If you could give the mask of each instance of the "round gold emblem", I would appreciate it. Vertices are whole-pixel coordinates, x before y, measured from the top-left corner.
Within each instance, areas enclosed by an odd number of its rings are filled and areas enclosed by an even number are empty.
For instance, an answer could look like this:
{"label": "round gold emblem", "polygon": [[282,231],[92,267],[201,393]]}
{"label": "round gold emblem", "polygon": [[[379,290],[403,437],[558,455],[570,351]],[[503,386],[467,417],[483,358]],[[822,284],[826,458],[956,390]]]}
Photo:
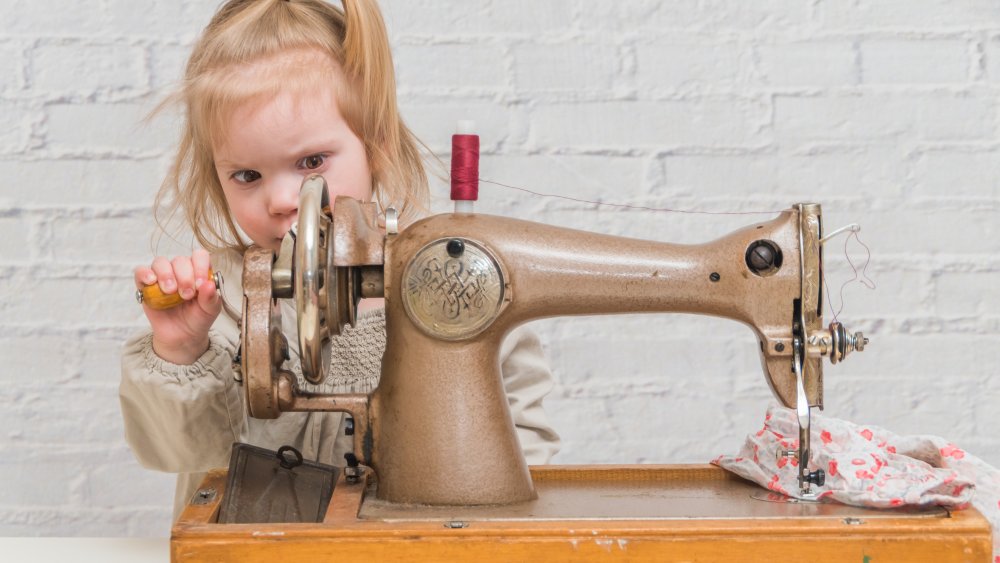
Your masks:
{"label": "round gold emblem", "polygon": [[483,246],[467,239],[452,238],[433,241],[420,250],[404,269],[402,295],[405,309],[410,319],[428,335],[446,340],[460,340],[474,336],[489,326],[499,313],[504,299],[505,284],[504,275],[499,263]]}

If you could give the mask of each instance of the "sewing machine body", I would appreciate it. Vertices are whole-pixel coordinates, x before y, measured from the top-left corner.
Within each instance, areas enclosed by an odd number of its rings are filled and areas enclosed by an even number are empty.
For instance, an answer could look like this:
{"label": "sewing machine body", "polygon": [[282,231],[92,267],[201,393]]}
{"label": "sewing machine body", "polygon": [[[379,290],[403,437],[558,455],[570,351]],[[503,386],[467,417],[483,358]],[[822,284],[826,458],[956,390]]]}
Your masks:
{"label": "sewing machine body", "polygon": [[[788,342],[787,353],[763,353],[771,385],[784,393],[782,400],[794,406],[795,384],[791,363],[793,301],[781,302],[782,296],[798,293],[797,257],[790,257],[780,270],[768,276],[746,275],[742,258],[754,240],[766,239],[792,249],[798,221],[797,213],[787,211],[775,220],[750,226],[713,243],[687,246],[619,238],[495,216],[475,214],[443,214],[419,222],[392,238],[386,246],[386,322],[389,327],[382,379],[372,399],[374,448],[370,461],[386,484],[378,496],[398,502],[457,505],[519,502],[534,498],[534,491],[521,455],[502,387],[498,354],[502,341],[512,328],[531,320],[556,316],[625,313],[683,312],[716,315],[744,322],[756,329],[764,350],[773,351],[777,342]],[[808,383],[813,405],[822,403],[820,371]],[[448,255],[448,244],[464,247],[457,257]]]}
{"label": "sewing machine body", "polygon": [[[321,176],[305,182],[295,245],[285,244],[276,260],[269,250],[251,249],[245,256],[245,298],[242,369],[251,416],[273,418],[283,411],[326,410],[351,412],[357,426],[355,454],[380,475],[380,498],[400,502],[449,505],[511,503],[535,498],[501,384],[498,354],[502,340],[511,329],[530,320],[561,315],[674,312],[697,313],[730,318],[750,326],[758,337],[766,382],[782,404],[800,409],[802,447],[791,454],[808,458],[809,406],[822,406],[822,355],[836,363],[865,342],[861,333],[851,336],[839,325],[821,326],[821,215],[819,205],[799,204],[768,221],[753,224],[708,244],[686,245],[636,240],[475,213],[442,214],[421,220],[399,233],[392,225],[385,234],[378,228],[374,205],[340,197],[331,212]],[[385,297],[387,342],[379,387],[372,395],[315,395],[298,389],[293,375],[282,370],[287,343],[275,329],[281,324],[273,297],[297,296],[299,340],[304,378],[315,383],[327,372],[325,342],[353,319],[361,297]],[[812,477],[803,462],[801,480],[806,492]]]}
{"label": "sewing machine body", "polygon": [[[215,524],[224,490],[224,473],[212,473],[174,527],[171,546],[173,561],[270,561],[274,559],[373,556],[379,560],[468,559],[690,560],[699,558],[762,561],[787,556],[792,541],[796,559],[856,561],[861,553],[891,560],[987,560],[990,549],[989,525],[976,511],[885,512],[830,505],[747,499],[750,490],[762,490],[712,466],[527,467],[519,446],[499,374],[499,345],[511,329],[530,320],[561,315],[674,312],[710,314],[750,325],[759,340],[765,379],[779,401],[802,412],[822,404],[822,355],[838,361],[865,343],[862,335],[821,326],[821,217],[818,205],[800,205],[704,245],[680,245],[620,238],[488,215],[457,213],[429,217],[399,231],[390,215],[385,233],[379,228],[373,205],[340,198],[330,211],[324,189],[304,190],[296,241],[278,254],[252,247],[245,255],[241,373],[250,415],[266,418],[295,410],[348,411],[354,420],[356,466],[346,468],[338,480],[322,522],[306,524]],[[303,374],[311,382],[323,376],[328,338],[353,321],[360,298],[385,296],[387,341],[379,387],[369,395],[320,395],[303,391],[283,365],[287,353],[276,296],[297,298]],[[808,441],[795,454],[808,460]]]}

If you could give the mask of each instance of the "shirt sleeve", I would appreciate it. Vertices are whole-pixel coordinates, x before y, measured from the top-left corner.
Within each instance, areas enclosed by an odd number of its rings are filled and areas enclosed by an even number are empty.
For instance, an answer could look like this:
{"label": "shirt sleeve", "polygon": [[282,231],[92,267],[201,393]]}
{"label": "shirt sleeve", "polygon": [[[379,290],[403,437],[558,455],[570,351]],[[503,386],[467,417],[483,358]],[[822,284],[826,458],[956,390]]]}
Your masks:
{"label": "shirt sleeve", "polygon": [[522,325],[510,333],[501,348],[501,372],[511,411],[522,450],[528,463],[534,465],[548,463],[561,447],[559,437],[550,425],[543,407],[543,398],[554,388],[554,380],[537,334]]}
{"label": "shirt sleeve", "polygon": [[136,335],[125,344],[122,356],[122,378],[119,390],[126,440],[137,459],[144,467],[160,471],[181,473],[205,471],[211,468],[227,465],[232,444],[247,432],[239,390],[233,377],[232,360],[235,345],[215,330],[209,333],[210,348],[192,365],[175,365],[160,358],[153,352],[151,331]]}

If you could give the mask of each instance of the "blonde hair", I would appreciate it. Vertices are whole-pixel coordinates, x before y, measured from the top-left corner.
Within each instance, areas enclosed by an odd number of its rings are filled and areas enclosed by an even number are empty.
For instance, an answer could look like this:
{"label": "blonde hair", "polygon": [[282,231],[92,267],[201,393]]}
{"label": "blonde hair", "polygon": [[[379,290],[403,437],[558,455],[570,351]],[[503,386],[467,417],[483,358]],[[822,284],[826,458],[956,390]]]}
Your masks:
{"label": "blonde hair", "polygon": [[[192,51],[180,89],[161,106],[177,103],[185,109],[182,135],[174,161],[154,203],[158,221],[182,209],[187,223],[199,243],[208,250],[236,249],[243,252],[247,247],[229,211],[215,168],[212,148],[225,140],[225,121],[239,105],[291,88],[309,88],[331,79],[336,88],[338,107],[347,125],[364,144],[373,181],[372,191],[380,206],[394,205],[406,221],[426,210],[428,197],[427,179],[418,148],[419,142],[402,121],[397,106],[393,66],[385,25],[375,0],[343,0],[344,11],[321,0],[229,0],[218,10]],[[298,66],[274,64],[276,58],[318,51],[329,57],[331,64],[304,70]],[[276,72],[255,73],[253,77],[265,76],[263,81],[247,79],[247,71],[263,65]]]}

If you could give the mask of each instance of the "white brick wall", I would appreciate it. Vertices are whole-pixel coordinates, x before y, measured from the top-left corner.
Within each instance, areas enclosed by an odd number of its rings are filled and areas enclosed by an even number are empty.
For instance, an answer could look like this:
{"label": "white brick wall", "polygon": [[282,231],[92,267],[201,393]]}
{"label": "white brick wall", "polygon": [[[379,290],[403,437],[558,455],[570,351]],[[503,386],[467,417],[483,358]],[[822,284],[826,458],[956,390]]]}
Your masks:
{"label": "white brick wall", "polygon": [[[842,318],[872,336],[871,350],[827,371],[827,414],[882,425],[901,433],[937,433],[1000,466],[1000,130],[1000,4],[993,0],[767,0],[610,1],[385,0],[396,57],[402,107],[411,125],[432,148],[445,154],[455,120],[476,118],[483,139],[483,177],[540,191],[614,202],[723,211],[777,209],[805,199],[823,203],[829,227],[859,220],[874,254],[869,272],[880,286],[874,293],[849,285]],[[196,0],[107,0],[73,3],[54,0],[0,0],[0,345],[0,483],[0,535],[167,535],[173,477],[141,470],[124,446],[117,397],[119,344],[145,321],[131,299],[130,268],[150,257],[150,204],[169,157],[177,126],[169,116],[144,125],[140,120],[178,77],[190,47],[217,2]],[[661,315],[551,320],[537,323],[560,385],[546,405],[566,444],[557,462],[702,462],[737,448],[744,434],[756,428],[769,401],[750,330],[731,322],[691,316]],[[535,197],[485,184],[481,210],[578,228],[676,242],[706,241],[755,218],[627,212]],[[829,283],[835,290],[851,275],[837,243],[827,254]],[[437,184],[438,206],[446,192]]]}

